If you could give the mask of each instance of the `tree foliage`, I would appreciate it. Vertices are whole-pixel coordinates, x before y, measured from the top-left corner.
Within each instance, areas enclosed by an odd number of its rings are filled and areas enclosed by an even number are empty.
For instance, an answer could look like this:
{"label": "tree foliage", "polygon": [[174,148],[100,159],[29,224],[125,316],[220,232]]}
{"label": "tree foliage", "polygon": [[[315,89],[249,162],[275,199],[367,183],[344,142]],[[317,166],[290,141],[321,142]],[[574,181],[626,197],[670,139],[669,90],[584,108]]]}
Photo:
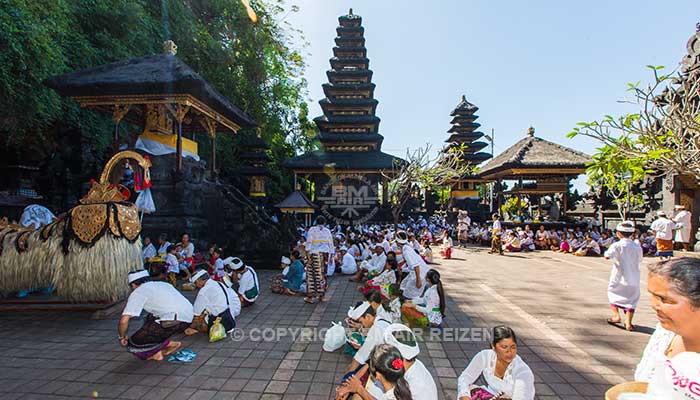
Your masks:
{"label": "tree foliage", "polygon": [[[21,161],[30,165],[54,159],[75,176],[75,182],[85,182],[103,164],[113,127],[108,117],[80,109],[74,101],[61,98],[41,82],[50,76],[124,59],[162,52],[162,42],[170,38],[178,44],[178,56],[259,123],[258,133],[270,147],[273,182],[269,187],[277,194],[290,189],[291,179],[280,166],[282,161],[311,145],[298,133],[310,129],[305,106],[306,82],[302,77],[305,66],[301,52],[292,45],[303,35],[284,21],[285,11],[282,0],[256,0],[252,4],[260,20],[252,24],[240,1],[215,0],[0,0],[0,90],[4,94],[0,99],[0,152],[7,162]],[[234,142],[220,134],[217,158],[223,171],[231,171],[236,161],[230,157]],[[65,184],[66,176],[54,178],[52,190]],[[138,127],[127,127],[131,134],[138,133]]]}
{"label": "tree foliage", "polygon": [[429,188],[435,192],[459,178],[472,172],[474,168],[463,162],[463,153],[458,146],[439,153],[435,156],[431,156],[431,144],[426,144],[425,146],[412,150],[407,150],[404,163],[397,163],[392,170],[382,173],[391,182],[388,186],[388,195],[391,205],[392,218],[398,222],[405,205],[412,195],[416,186],[420,188]]}

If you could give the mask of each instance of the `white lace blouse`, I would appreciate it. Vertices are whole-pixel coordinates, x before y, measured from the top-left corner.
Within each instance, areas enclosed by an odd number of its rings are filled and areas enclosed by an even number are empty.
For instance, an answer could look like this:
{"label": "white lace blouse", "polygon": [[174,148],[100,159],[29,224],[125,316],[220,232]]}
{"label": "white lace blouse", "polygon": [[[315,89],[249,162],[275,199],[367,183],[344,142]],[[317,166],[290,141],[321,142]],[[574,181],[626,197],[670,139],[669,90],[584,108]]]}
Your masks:
{"label": "white lace blouse", "polygon": [[657,323],[655,330],[644,350],[642,357],[635,370],[635,381],[646,382],[651,382],[652,378],[655,374],[655,370],[657,366],[662,364],[665,357],[665,353],[674,337],[675,333],[667,330],[662,327],[660,323]]}
{"label": "white lace blouse", "polygon": [[458,397],[466,396],[470,396],[470,386],[483,374],[485,380],[487,384],[486,390],[494,394],[502,393],[507,397],[513,400],[533,400],[535,395],[534,376],[531,370],[523,360],[517,355],[507,368],[503,378],[499,378],[495,376],[494,372],[496,364],[496,355],[495,351],[490,349],[480,351],[473,359],[459,377],[458,382]]}

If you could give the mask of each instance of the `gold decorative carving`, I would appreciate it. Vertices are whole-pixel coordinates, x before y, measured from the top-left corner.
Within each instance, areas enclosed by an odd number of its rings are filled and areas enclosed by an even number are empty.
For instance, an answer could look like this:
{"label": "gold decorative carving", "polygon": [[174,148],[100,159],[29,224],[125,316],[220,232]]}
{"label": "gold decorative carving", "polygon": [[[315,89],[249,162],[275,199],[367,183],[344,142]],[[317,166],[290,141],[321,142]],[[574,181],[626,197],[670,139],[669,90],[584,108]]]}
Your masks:
{"label": "gold decorative carving", "polygon": [[75,207],[70,211],[71,221],[71,229],[77,238],[84,243],[91,244],[104,232],[105,224],[107,221],[107,204],[89,204],[87,205],[79,205]]}
{"label": "gold decorative carving", "polygon": [[173,135],[173,121],[169,116],[166,104],[146,104],[145,108],[146,110],[146,120],[145,122],[144,133],[152,133],[164,135]]}
{"label": "gold decorative carving", "polygon": [[172,116],[178,123],[182,123],[190,109],[190,105],[183,105],[176,103],[172,104],[165,104],[165,106],[168,110]]}
{"label": "gold decorative carving", "polygon": [[214,137],[216,133],[217,122],[214,120],[205,116],[206,117],[204,117],[200,119],[200,123],[205,129],[210,138]]}
{"label": "gold decorative carving", "polygon": [[131,104],[127,104],[119,105],[121,104],[116,104],[115,103],[113,112],[112,119],[115,124],[119,124],[120,122],[129,111],[131,107]]}
{"label": "gold decorative carving", "polygon": [[141,232],[141,225],[137,207],[134,205],[127,205],[117,204],[116,207],[117,221],[118,219],[121,234],[127,239],[131,241],[135,240]]}

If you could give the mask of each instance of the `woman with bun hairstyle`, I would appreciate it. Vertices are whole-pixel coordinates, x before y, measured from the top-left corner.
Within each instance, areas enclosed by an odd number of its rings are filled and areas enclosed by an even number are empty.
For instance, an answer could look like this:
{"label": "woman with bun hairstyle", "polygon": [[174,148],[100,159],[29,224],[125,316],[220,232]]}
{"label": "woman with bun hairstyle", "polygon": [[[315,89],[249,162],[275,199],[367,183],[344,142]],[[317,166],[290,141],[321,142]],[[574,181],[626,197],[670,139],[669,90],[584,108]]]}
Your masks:
{"label": "woman with bun hairstyle", "polygon": [[402,317],[410,326],[417,327],[428,327],[426,326],[436,327],[442,324],[442,320],[445,315],[445,308],[444,291],[439,272],[431,268],[426,275],[426,279],[429,286],[422,297],[406,301],[402,307]]}
{"label": "woman with bun hairstyle", "polygon": [[365,400],[412,400],[412,394],[408,383],[404,377],[405,373],[404,362],[401,354],[397,348],[391,345],[383,344],[375,347],[370,355],[369,364],[369,368],[370,376],[383,387],[383,392],[381,396],[377,397],[371,394],[362,384],[360,380],[356,375],[352,377],[342,386],[338,390],[337,398],[344,398],[350,394],[353,393]]}

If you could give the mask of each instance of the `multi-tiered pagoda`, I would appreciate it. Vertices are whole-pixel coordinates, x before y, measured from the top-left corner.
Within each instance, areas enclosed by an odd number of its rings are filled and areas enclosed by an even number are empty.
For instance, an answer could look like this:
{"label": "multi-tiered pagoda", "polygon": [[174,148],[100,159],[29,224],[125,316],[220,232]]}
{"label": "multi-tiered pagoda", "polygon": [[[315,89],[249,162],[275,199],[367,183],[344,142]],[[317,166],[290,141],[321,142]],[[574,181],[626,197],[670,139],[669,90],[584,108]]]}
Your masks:
{"label": "multi-tiered pagoda", "polygon": [[[461,101],[450,115],[454,118],[451,121],[452,126],[448,131],[451,135],[446,141],[448,144],[443,151],[459,151],[463,162],[471,166],[476,166],[482,162],[493,156],[489,153],[479,151],[488,146],[487,142],[477,141],[486,135],[477,130],[481,125],[475,121],[479,118],[476,114],[478,107],[467,101],[465,96],[462,96]],[[470,198],[474,199],[479,197],[476,186],[482,181],[476,176],[465,176],[453,183],[451,193],[452,199],[459,199]]]}
{"label": "multi-tiered pagoda", "polygon": [[313,183],[314,191],[310,196],[325,215],[340,223],[360,223],[375,216],[379,206],[379,185],[382,181],[382,171],[391,170],[402,160],[381,152],[383,136],[378,133],[380,119],[375,114],[378,101],[374,99],[375,86],[372,82],[372,72],[369,67],[361,16],[353,14],[352,8],[347,16],[340,16],[333,51],[334,57],[330,59],[331,69],[327,73],[329,82],[322,86],[326,97],[319,102],[324,115],[313,119],[320,131],[317,137],[321,146],[320,150],[298,156],[288,161],[286,165],[298,175]]}

